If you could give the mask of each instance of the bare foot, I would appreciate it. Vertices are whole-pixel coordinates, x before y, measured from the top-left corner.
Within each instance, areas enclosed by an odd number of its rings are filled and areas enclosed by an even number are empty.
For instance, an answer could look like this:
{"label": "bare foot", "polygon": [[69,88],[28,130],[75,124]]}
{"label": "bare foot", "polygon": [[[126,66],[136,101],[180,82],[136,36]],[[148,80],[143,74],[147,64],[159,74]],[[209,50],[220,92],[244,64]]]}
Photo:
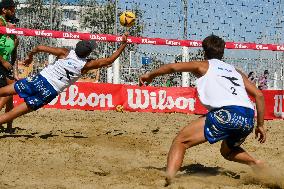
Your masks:
{"label": "bare foot", "polygon": [[167,176],[165,179],[165,183],[164,187],[165,187],[169,186],[172,182],[172,178]]}
{"label": "bare foot", "polygon": [[269,168],[264,161],[258,160],[256,160],[256,163],[252,165],[251,166],[251,167],[255,174],[260,175],[269,173]]}
{"label": "bare foot", "polygon": [[284,188],[283,176],[281,176],[281,174],[276,168],[276,171],[273,167],[269,167],[265,162],[258,160],[257,160],[256,164],[251,166],[255,174],[257,181],[264,184],[268,186],[274,186],[271,188]]}

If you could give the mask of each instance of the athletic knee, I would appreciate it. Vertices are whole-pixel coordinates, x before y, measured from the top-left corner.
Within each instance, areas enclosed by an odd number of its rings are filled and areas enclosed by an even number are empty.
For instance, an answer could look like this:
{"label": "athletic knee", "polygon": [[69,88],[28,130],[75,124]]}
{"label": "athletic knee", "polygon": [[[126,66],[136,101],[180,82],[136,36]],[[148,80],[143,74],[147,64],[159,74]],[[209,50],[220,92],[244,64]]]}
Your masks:
{"label": "athletic knee", "polygon": [[221,148],[220,150],[221,154],[226,160],[233,161],[236,154],[237,154],[244,151],[241,147],[237,146],[238,147],[229,148],[225,149]]}
{"label": "athletic knee", "polygon": [[187,149],[188,148],[192,147],[193,146],[192,144],[192,140],[188,138],[180,137],[182,136],[177,136],[177,138],[176,136],[172,142],[172,144],[182,146]]}
{"label": "athletic knee", "polygon": [[172,143],[174,144],[178,144],[183,142],[182,138],[178,135],[173,139]]}
{"label": "athletic knee", "polygon": [[220,152],[224,159],[225,159],[229,161],[233,160],[232,159],[232,155],[231,157],[232,151],[233,150],[225,151],[224,151],[221,147]]}

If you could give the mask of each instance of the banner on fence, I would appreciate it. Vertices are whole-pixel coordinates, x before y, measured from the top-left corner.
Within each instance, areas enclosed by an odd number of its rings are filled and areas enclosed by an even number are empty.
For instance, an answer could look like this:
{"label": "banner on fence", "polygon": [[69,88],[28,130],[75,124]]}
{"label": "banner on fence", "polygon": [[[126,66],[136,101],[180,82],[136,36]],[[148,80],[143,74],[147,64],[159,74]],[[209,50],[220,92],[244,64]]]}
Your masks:
{"label": "banner on fence", "polygon": [[[41,37],[60,38],[71,39],[92,40],[101,41],[116,42],[120,42],[123,37],[109,34],[96,34],[76,32],[70,32],[51,30],[42,30],[23,28],[7,28],[3,26],[0,29],[0,34],[11,34],[27,36],[36,36]],[[202,41],[192,40],[165,39],[161,38],[134,37],[130,36],[128,38],[128,43],[143,44],[160,45],[177,46],[198,47],[202,47]],[[284,45],[276,44],[259,44],[247,42],[248,43],[234,42],[226,42],[226,47],[224,48],[231,49],[244,49],[259,50],[280,51],[284,51]]]}
{"label": "banner on fence", "polygon": [[[144,87],[124,85],[106,84],[96,84],[88,82],[78,82],[72,85],[59,95],[44,108],[69,109],[94,110],[115,110],[117,105],[122,105],[125,111],[152,112],[176,112],[192,114],[205,114],[207,111],[201,104],[197,96],[197,92],[195,88],[171,87]],[[266,103],[265,115],[265,119],[279,119],[284,118],[283,107],[283,102],[284,96],[282,90],[266,90],[268,91],[263,91]],[[16,96],[13,102],[17,104],[24,101]]]}

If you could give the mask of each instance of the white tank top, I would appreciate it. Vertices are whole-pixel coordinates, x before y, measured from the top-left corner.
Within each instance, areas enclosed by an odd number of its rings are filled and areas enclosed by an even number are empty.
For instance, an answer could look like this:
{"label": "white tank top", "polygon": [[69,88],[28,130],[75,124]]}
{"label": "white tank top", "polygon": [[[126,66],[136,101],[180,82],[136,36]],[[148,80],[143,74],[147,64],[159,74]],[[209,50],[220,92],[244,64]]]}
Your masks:
{"label": "white tank top", "polygon": [[243,79],[240,73],[236,71],[236,70],[233,66],[226,63],[222,61],[216,59],[212,59],[208,61],[209,63],[209,67],[205,75],[197,79],[197,89],[200,101],[208,110],[225,106],[229,106],[233,105],[251,108],[254,109],[252,104],[245,89]]}
{"label": "white tank top", "polygon": [[71,50],[66,58],[56,60],[54,64],[49,65],[40,72],[41,75],[46,78],[48,82],[52,85],[57,92],[62,92],[63,90],[71,85],[77,81],[81,76],[81,70],[84,66],[86,63],[86,59],[78,58],[74,50]]}

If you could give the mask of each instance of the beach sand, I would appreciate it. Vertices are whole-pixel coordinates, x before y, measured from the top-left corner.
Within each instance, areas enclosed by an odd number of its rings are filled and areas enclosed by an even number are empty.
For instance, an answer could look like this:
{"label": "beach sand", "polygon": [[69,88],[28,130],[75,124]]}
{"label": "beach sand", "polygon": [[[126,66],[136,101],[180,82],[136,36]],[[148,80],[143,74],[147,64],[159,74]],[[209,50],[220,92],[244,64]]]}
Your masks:
{"label": "beach sand", "polygon": [[[150,113],[103,111],[62,110],[42,109],[17,118],[14,122],[15,134],[0,133],[0,189],[21,188],[76,189],[111,188],[115,189],[142,188],[164,188],[164,176],[167,154],[172,141],[180,129],[198,116],[198,115]],[[252,155],[267,162],[271,169],[269,174],[261,177],[254,174],[251,169],[247,166],[225,160],[219,153],[220,143],[212,145],[205,143],[195,147],[187,151],[182,167],[172,185],[166,188],[181,189],[191,188],[196,189],[209,188],[235,189],[284,188],[284,120],[275,120],[264,122],[268,129],[268,138],[266,143],[261,145],[251,134],[243,145]]]}

